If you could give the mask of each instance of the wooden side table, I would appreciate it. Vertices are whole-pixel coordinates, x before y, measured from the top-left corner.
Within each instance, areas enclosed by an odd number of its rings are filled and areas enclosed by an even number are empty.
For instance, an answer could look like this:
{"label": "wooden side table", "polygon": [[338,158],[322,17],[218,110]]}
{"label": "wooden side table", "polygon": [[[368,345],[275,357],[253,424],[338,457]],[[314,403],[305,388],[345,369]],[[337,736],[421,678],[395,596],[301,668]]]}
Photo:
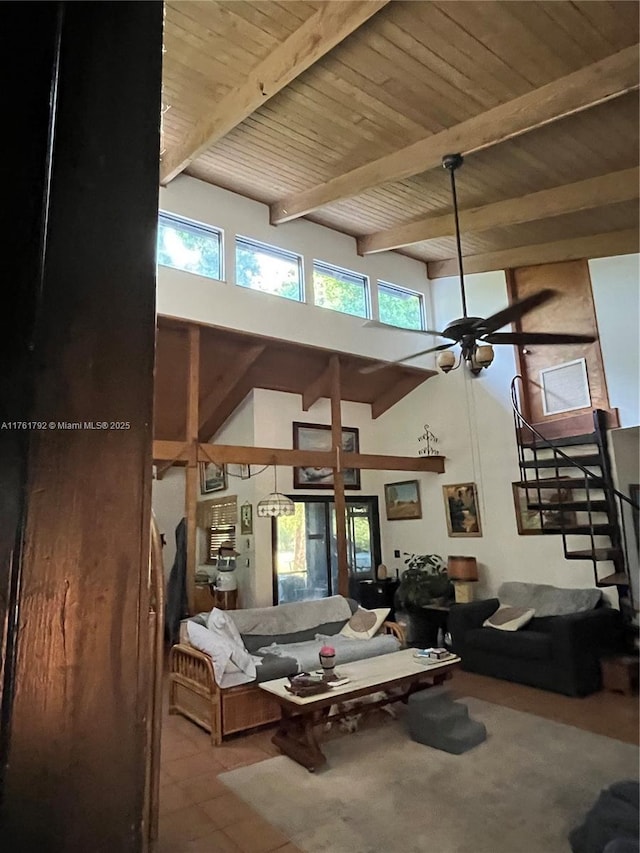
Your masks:
{"label": "wooden side table", "polygon": [[631,695],[638,692],[638,675],[639,657],[634,655],[619,655],[602,658],[601,662],[603,689],[620,692],[627,695]]}
{"label": "wooden side table", "polygon": [[222,590],[216,589],[212,584],[210,588],[214,601],[213,606],[223,610],[233,610],[238,609],[238,593],[237,589],[231,590]]}

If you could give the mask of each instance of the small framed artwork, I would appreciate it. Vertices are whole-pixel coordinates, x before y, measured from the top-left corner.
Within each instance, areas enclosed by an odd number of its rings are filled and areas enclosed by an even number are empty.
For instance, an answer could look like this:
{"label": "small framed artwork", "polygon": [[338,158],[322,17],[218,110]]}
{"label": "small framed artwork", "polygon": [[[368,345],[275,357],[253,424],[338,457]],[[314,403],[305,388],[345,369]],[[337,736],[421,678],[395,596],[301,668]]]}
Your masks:
{"label": "small framed artwork", "polygon": [[542,535],[543,530],[557,529],[559,532],[564,527],[576,526],[576,512],[561,509],[558,505],[572,500],[572,491],[568,488],[562,488],[555,491],[545,489],[541,491],[542,501],[550,507],[542,511],[529,509],[528,503],[539,503],[537,490],[532,486],[529,490],[519,487],[517,483],[512,483],[512,487],[518,535]]}
{"label": "small framed artwork", "polygon": [[[326,425],[293,422],[293,448],[302,450],[325,451],[331,451],[331,427]],[[334,476],[333,468],[327,467],[294,467],[293,488],[316,489],[332,489]],[[359,432],[358,428],[342,427],[342,451],[347,452],[359,453]],[[344,468],[344,484],[346,489],[361,489],[359,469]]]}
{"label": "small framed artwork", "polygon": [[253,518],[252,505],[247,502],[241,505],[240,510],[240,531],[241,535],[251,535],[253,532]]}
{"label": "small framed artwork", "polygon": [[398,520],[421,519],[422,515],[419,482],[414,480],[395,483],[385,484],[385,503],[387,520]]}
{"label": "small framed artwork", "polygon": [[458,484],[443,486],[448,535],[452,537],[478,537],[482,536],[481,522],[478,508],[477,491],[475,483]]}
{"label": "small framed artwork", "polygon": [[227,488],[226,469],[224,465],[218,465],[212,462],[200,463],[200,480],[201,494],[206,494],[226,489]]}

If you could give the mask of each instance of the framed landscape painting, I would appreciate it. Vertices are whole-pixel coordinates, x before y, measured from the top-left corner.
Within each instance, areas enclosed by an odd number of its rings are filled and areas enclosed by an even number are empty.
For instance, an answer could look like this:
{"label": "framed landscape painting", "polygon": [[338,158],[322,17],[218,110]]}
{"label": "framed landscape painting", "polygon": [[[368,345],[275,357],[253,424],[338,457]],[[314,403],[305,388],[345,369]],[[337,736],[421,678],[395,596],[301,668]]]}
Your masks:
{"label": "framed landscape painting", "polygon": [[422,515],[419,482],[414,480],[385,484],[385,503],[387,520],[398,520],[421,519]]}
{"label": "framed landscape painting", "polygon": [[474,482],[443,486],[448,535],[452,537],[482,537],[482,531],[477,498],[477,490]]}
{"label": "framed landscape painting", "polygon": [[541,511],[529,509],[528,504],[538,502],[537,490],[533,487],[528,489],[520,488],[517,483],[512,483],[512,487],[518,535],[543,535],[543,525],[545,530],[556,529],[560,532],[563,527],[576,526],[576,512],[560,509],[556,504],[570,501],[572,497],[571,489],[563,488],[556,491],[544,490],[542,494],[547,493],[548,497],[542,500],[550,506]]}
{"label": "framed landscape painting", "polygon": [[[303,450],[330,451],[332,446],[331,437],[331,427],[326,425],[293,422],[293,448]],[[333,468],[313,467],[294,467],[293,488],[316,489],[332,489],[334,484],[334,475]],[[342,451],[359,453],[359,432],[358,428],[342,427]],[[344,468],[344,484],[346,489],[360,489],[360,471],[356,469],[350,469]]]}

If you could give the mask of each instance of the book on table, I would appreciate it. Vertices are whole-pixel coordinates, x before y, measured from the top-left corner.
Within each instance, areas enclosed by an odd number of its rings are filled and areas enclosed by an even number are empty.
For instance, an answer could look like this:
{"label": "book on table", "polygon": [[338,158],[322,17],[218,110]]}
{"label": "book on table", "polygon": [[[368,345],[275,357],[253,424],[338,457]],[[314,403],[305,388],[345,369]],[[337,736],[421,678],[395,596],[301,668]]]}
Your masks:
{"label": "book on table", "polygon": [[456,655],[444,648],[429,648],[425,649],[415,649],[413,657],[423,663],[434,663],[443,662],[456,657]]}

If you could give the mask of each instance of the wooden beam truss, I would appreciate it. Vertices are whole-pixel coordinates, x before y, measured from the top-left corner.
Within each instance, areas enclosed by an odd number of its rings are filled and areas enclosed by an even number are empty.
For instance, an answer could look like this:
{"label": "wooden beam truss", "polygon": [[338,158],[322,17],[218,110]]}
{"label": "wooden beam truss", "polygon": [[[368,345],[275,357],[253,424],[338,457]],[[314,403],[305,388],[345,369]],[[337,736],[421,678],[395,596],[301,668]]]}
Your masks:
{"label": "wooden beam truss", "polygon": [[[636,199],[640,196],[640,169],[636,167],[599,176],[585,180],[536,192],[523,197],[509,199],[459,212],[461,233],[478,233],[496,228],[531,222]],[[364,255],[395,249],[421,242],[453,235],[455,231],[454,218],[452,214],[425,217],[416,221],[358,238],[357,243],[359,255]]]}
{"label": "wooden beam truss", "polygon": [[293,194],[271,205],[270,224],[281,224],[308,214],[319,208],[356,195],[381,184],[400,180],[440,166],[442,155],[451,152],[470,153],[483,150],[635,90],[640,86],[638,63],[638,45],[635,44],[601,60],[509,101],[492,108],[455,126],[431,135],[408,146],[299,193]]}
{"label": "wooden beam truss", "polygon": [[161,164],[161,183],[167,184],[183,171],[194,160],[317,61],[384,7],[390,0],[334,0],[322,4],[318,10],[252,70],[242,84],[227,94],[195,124],[184,141],[166,153]]}

